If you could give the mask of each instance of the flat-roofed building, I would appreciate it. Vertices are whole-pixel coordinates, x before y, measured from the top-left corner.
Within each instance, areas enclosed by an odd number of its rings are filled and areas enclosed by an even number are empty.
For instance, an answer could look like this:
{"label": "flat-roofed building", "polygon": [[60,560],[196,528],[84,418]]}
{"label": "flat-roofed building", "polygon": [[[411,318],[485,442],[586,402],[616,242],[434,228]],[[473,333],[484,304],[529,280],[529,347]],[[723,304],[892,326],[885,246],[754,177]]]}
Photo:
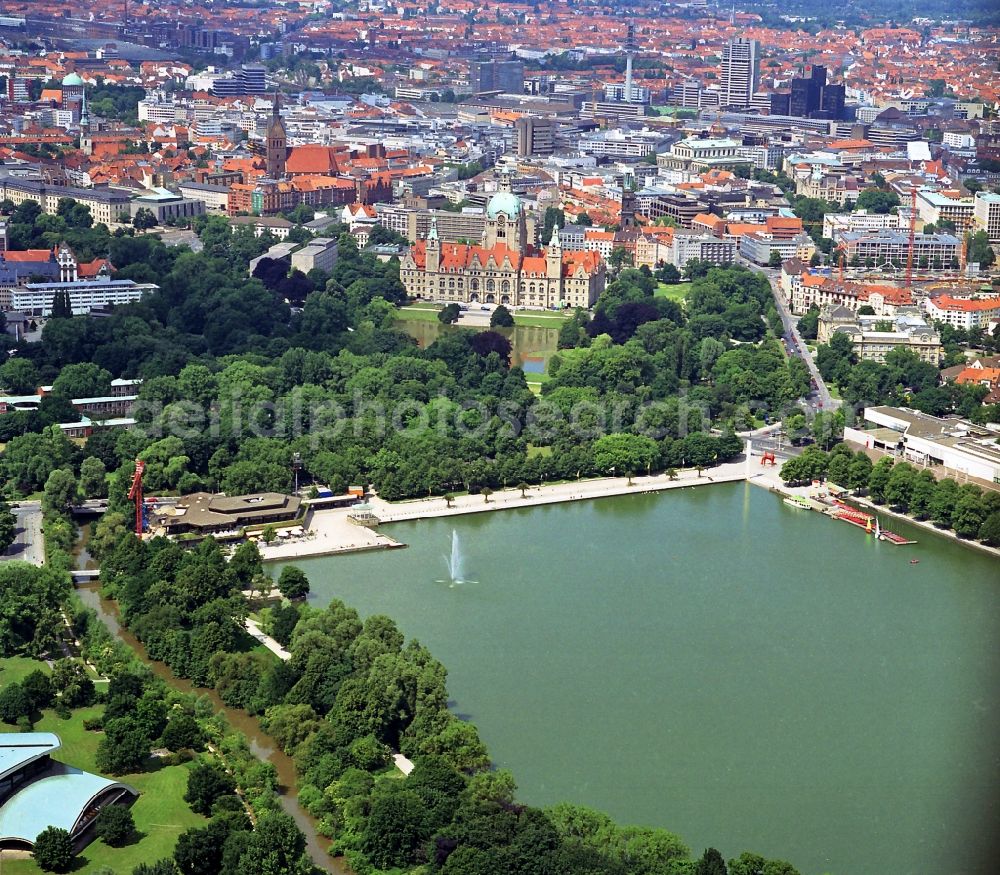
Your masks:
{"label": "flat-roofed building", "polygon": [[986,231],[990,244],[1000,243],[1000,194],[980,191],[974,197],[973,215],[976,230]]}
{"label": "flat-roofed building", "polygon": [[51,316],[54,299],[58,292],[69,292],[70,305],[74,315],[83,315],[100,308],[137,302],[144,296],[159,290],[158,286],[151,283],[138,283],[129,279],[103,279],[95,281],[85,280],[62,283],[29,283],[11,290],[11,308],[35,316]]}
{"label": "flat-roofed building", "polygon": [[305,274],[315,269],[329,273],[336,263],[338,248],[337,240],[330,238],[313,238],[303,248],[291,253],[291,266]]}
{"label": "flat-roofed building", "polygon": [[[846,257],[852,261],[856,259],[861,263],[882,266],[892,263],[900,267],[907,265],[909,249],[909,235],[901,231],[888,229],[869,234],[858,232],[846,232],[841,235]],[[931,270],[948,270],[957,268],[960,242],[956,236],[948,234],[927,234],[919,233],[914,236],[914,263],[922,269]]]}
{"label": "flat-roofed building", "polygon": [[911,409],[886,406],[864,408],[863,425],[844,428],[844,439],[869,448],[882,450],[919,465],[939,466],[945,469],[944,474],[974,477],[990,483],[1000,484],[1000,449],[995,432],[958,417],[936,417]]}
{"label": "flat-roofed building", "polygon": [[926,189],[918,189],[916,196],[916,203],[918,216],[923,222],[937,225],[942,221],[952,222],[956,231],[963,232],[972,228],[974,221],[974,201],[972,197],[959,198],[949,196],[940,192]]}

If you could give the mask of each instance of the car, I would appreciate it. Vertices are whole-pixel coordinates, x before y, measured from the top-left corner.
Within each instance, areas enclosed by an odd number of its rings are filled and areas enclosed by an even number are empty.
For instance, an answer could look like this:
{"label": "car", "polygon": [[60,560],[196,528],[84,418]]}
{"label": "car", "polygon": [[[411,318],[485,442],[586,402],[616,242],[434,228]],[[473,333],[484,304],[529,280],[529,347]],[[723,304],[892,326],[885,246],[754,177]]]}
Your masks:
{"label": "car", "polygon": [[479,308],[483,311],[489,311],[490,309],[490,307],[486,305],[483,305]]}

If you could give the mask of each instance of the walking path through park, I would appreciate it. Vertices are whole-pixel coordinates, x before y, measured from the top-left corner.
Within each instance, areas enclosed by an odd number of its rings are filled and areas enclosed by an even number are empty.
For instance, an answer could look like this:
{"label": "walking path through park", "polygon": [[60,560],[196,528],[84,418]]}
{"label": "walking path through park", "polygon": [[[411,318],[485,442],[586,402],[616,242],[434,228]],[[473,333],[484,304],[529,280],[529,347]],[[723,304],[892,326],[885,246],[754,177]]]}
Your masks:
{"label": "walking path through park", "polygon": [[[263,632],[259,624],[251,618],[245,620],[247,632],[283,661],[291,660],[291,654],[274,639]],[[414,767],[413,762],[398,752],[393,752],[392,759],[397,769],[405,775],[409,775]]]}

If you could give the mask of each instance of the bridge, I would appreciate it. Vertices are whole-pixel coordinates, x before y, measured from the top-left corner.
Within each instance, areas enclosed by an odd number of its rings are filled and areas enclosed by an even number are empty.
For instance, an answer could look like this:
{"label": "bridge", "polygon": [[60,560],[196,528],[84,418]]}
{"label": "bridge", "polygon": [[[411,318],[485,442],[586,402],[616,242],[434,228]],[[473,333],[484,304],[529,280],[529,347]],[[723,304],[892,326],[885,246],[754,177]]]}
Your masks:
{"label": "bridge", "polygon": [[107,511],[109,503],[107,499],[92,499],[81,502],[80,504],[69,506],[70,513],[75,516],[86,516],[101,515]]}
{"label": "bridge", "polygon": [[74,585],[78,585],[98,580],[101,572],[97,569],[84,569],[82,570],[75,570],[71,571],[71,578]]}

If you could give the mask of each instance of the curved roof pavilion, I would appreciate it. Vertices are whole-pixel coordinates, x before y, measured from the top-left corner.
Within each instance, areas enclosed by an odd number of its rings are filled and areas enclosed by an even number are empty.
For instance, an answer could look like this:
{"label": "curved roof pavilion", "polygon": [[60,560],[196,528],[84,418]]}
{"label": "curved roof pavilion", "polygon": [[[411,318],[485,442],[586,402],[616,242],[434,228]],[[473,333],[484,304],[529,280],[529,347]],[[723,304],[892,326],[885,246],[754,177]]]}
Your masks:
{"label": "curved roof pavilion", "polygon": [[62,744],[55,733],[10,733],[0,736],[0,846],[32,846],[38,835],[50,825],[65,829],[74,840],[80,837],[101,807],[138,794],[134,789],[120,782],[80,770],[49,758]]}

